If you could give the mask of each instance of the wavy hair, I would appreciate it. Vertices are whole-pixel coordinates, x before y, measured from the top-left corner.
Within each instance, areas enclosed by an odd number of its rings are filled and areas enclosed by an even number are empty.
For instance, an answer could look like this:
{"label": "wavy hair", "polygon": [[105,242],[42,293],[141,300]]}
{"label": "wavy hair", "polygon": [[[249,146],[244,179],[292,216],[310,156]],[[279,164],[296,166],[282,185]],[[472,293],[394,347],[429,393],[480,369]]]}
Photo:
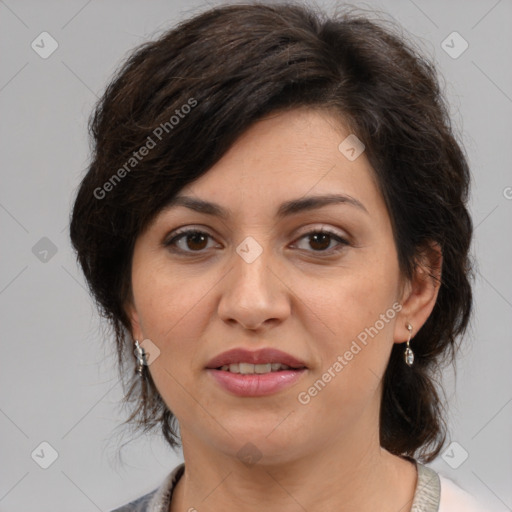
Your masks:
{"label": "wavy hair", "polygon": [[158,426],[172,448],[180,445],[176,418],[163,401],[146,366],[142,380],[136,373],[130,322],[124,307],[131,296],[130,273],[134,242],[160,210],[180,189],[205,174],[252,124],[269,113],[304,107],[323,109],[335,115],[363,141],[391,219],[401,275],[410,279],[424,249],[433,241],[439,244],[443,254],[442,275],[437,301],[430,316],[414,338],[415,365],[411,368],[403,363],[403,345],[395,344],[384,376],[380,416],[380,443],[393,454],[418,457],[427,463],[439,453],[446,438],[446,426],[436,376],[442,362],[453,361],[458,338],[466,331],[472,308],[470,246],[473,228],[467,205],[470,177],[465,155],[454,134],[434,66],[394,26],[348,10],[331,16],[297,3],[222,5],[198,14],[133,50],[118,68],[91,115],[88,125],[93,145],[91,163],[79,186],[71,215],[70,237],[98,310],[113,329],[120,371],[125,383],[125,402],[133,406],[127,422],[148,430]]}

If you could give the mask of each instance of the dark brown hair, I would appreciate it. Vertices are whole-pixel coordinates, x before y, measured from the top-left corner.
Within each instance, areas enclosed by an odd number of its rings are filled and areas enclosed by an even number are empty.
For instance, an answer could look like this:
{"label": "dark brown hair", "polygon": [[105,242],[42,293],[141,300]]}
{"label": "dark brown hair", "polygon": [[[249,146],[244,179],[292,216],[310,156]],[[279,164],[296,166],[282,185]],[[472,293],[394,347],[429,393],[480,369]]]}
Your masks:
{"label": "dark brown hair", "polygon": [[436,379],[442,362],[453,361],[458,338],[468,327],[472,305],[470,250],[473,226],[466,206],[470,178],[466,158],[453,133],[434,67],[403,35],[366,15],[349,11],[330,16],[302,5],[254,3],[222,6],[203,12],[135,49],[117,71],[91,116],[89,128],[94,143],[91,164],[79,187],[72,214],[70,234],[79,262],[101,313],[108,320],[115,336],[120,372],[130,383],[124,403],[135,403],[129,421],[148,430],[159,425],[170,446],[180,446],[176,419],[162,400],[146,366],[142,380],[136,374],[129,320],[124,307],[131,296],[130,272],[134,241],[179,190],[205,173],[255,121],[270,113],[303,107],[323,109],[335,115],[366,145],[365,153],[373,167],[390,215],[402,275],[410,279],[422,253],[432,241],[439,243],[443,255],[442,278],[434,310],[412,341],[416,362],[410,368],[403,362],[403,345],[395,343],[384,378],[380,420],[380,444],[394,454],[414,456],[428,462],[440,452],[447,433]]}

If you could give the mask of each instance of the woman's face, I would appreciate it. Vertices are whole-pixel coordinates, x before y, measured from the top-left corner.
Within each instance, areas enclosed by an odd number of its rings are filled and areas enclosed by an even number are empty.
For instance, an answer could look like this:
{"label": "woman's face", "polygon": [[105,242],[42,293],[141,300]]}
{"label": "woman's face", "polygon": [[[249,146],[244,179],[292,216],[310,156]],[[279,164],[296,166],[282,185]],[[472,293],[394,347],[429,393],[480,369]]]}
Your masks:
{"label": "woman's face", "polygon": [[[156,348],[149,369],[162,398],[179,421],[183,442],[234,458],[242,447],[267,460],[285,460],[315,452],[337,441],[363,443],[378,440],[378,419],[382,378],[394,342],[407,340],[406,320],[414,325],[415,319],[403,314],[397,255],[389,216],[364,152],[356,158],[358,148],[343,140],[350,135],[335,119],[320,111],[302,109],[269,116],[253,125],[205,175],[183,189],[178,195],[213,203],[226,212],[226,217],[176,204],[162,211],[135,243],[132,268],[133,304],[130,308],[134,338]],[[273,347],[302,361],[307,369],[263,376],[226,375],[222,382],[237,380],[248,395],[239,394],[223,386],[215,376],[222,370],[206,369],[211,358],[236,347],[252,351]],[[282,208],[286,203],[336,195],[349,199],[309,208]],[[183,236],[166,246],[180,230],[197,230],[203,234]],[[286,379],[285,375],[293,375],[287,386],[272,390],[275,379]]]}

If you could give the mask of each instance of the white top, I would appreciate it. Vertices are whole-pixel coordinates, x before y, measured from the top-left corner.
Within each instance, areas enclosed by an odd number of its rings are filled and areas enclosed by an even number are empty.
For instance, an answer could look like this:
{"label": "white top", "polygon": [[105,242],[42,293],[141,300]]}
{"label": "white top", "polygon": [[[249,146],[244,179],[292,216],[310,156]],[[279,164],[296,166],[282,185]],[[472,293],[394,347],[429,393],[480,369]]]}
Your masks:
{"label": "white top", "polygon": [[473,496],[468,493],[451,480],[439,474],[441,488],[440,503],[438,512],[491,512],[490,510],[477,502]]}

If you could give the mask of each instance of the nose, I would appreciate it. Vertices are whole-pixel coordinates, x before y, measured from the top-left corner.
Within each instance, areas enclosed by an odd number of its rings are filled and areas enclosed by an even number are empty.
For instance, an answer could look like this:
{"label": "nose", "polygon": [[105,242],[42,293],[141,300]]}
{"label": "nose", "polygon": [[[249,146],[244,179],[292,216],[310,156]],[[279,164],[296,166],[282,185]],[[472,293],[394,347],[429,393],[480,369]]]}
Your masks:
{"label": "nose", "polygon": [[256,330],[260,331],[277,325],[284,321],[290,314],[291,309],[289,297],[289,289],[283,275],[279,275],[279,266],[271,256],[271,249],[260,244],[263,251],[254,259],[245,257],[243,251],[233,253],[233,266],[221,282],[222,294],[218,307],[219,317],[224,321],[231,324],[239,324],[245,329]]}

